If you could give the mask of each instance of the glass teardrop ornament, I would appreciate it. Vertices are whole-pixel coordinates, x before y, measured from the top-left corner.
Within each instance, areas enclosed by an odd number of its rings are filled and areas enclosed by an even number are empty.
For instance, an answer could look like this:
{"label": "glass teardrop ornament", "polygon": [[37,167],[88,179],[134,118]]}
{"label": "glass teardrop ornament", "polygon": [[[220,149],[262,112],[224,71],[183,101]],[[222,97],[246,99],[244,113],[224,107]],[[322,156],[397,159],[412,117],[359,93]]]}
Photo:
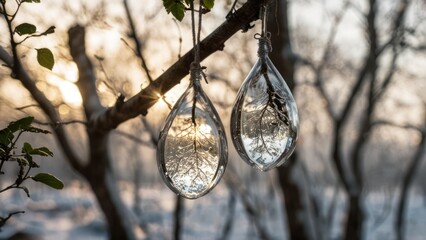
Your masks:
{"label": "glass teardrop ornament", "polygon": [[286,83],[267,55],[266,50],[259,54],[260,57],[244,81],[239,91],[232,111],[231,120],[231,131],[232,139],[237,151],[244,161],[262,171],[266,171],[283,164],[292,153],[295,148],[298,134],[299,120],[297,107],[294,99]]}
{"label": "glass teardrop ornament", "polygon": [[198,198],[206,194],[213,189],[220,180],[227,164],[227,158],[228,154],[226,137],[223,125],[218,114],[213,105],[202,89],[199,80],[202,76],[198,76],[198,80],[193,81],[174,106],[166,120],[165,126],[161,132],[158,145],[157,158],[157,162],[161,176],[169,188],[176,193],[186,198],[193,199]]}

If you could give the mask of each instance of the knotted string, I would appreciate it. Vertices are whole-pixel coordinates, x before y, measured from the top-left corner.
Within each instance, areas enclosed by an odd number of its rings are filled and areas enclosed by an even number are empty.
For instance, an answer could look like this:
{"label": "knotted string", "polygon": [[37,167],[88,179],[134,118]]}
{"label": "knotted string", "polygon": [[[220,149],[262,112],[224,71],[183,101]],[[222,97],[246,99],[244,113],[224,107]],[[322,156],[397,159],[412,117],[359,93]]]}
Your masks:
{"label": "knotted string", "polygon": [[[194,60],[190,66],[190,80],[194,89],[193,101],[191,113],[192,117],[192,122],[195,126],[197,125],[196,120],[197,92],[201,90],[200,79],[200,74],[205,78],[203,71],[202,73],[202,68],[200,64],[200,40],[202,20],[202,0],[200,0],[199,6],[198,25],[198,30],[196,34],[195,17],[194,0],[191,3],[191,12],[192,32],[193,42],[194,56]],[[196,149],[196,144],[194,141],[194,146]]]}
{"label": "knotted string", "polygon": [[260,35],[262,34],[256,33],[253,37],[259,41],[258,56],[259,58],[263,58],[267,56],[269,52],[272,52],[272,46],[270,38],[270,34],[268,31],[265,35],[265,36]]}
{"label": "knotted string", "polygon": [[262,6],[260,9],[261,27],[261,34],[257,33],[254,36],[255,39],[258,39],[259,42],[258,55],[261,58],[267,57],[268,53],[272,51],[272,47],[270,39],[271,34],[267,30],[267,20],[268,6],[266,2],[267,1],[264,1]]}
{"label": "knotted string", "polygon": [[202,21],[202,4],[201,0],[200,1],[198,13],[198,28],[196,33],[195,18],[194,1],[191,2],[191,15],[193,44],[194,54],[194,61],[191,63],[190,68],[190,80],[194,82],[200,80],[199,77],[201,74],[205,79],[205,76],[203,72],[202,73],[202,68],[200,64],[200,40]]}

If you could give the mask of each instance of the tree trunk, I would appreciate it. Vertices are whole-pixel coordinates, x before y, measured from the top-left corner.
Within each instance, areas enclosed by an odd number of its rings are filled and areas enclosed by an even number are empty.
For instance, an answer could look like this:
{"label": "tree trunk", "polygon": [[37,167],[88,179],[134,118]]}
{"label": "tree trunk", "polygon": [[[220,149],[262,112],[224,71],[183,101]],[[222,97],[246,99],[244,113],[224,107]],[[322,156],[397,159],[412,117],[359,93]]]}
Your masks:
{"label": "tree trunk", "polygon": [[108,135],[95,136],[89,133],[91,138],[90,143],[91,154],[90,155],[91,160],[84,172],[84,175],[87,179],[98,201],[99,205],[103,212],[106,220],[110,239],[131,240],[136,238],[134,231],[138,226],[135,223],[127,208],[120,197],[119,191],[117,187],[113,173],[109,165],[108,140]]}
{"label": "tree trunk", "polygon": [[411,161],[405,174],[403,177],[402,187],[401,188],[401,192],[398,199],[397,206],[397,214],[395,222],[395,227],[397,235],[397,240],[401,240],[405,239],[404,236],[404,215],[406,211],[408,200],[409,202],[409,189],[416,175],[416,171],[417,171],[419,167],[426,148],[426,134],[423,130],[421,141],[413,158]]}
{"label": "tree trunk", "polygon": [[[290,158],[285,166],[278,168],[279,183],[284,195],[283,207],[286,211],[288,224],[289,239],[298,239],[302,240],[309,239],[314,239],[314,230],[311,217],[310,216],[309,205],[307,197],[307,190],[303,180],[303,174],[297,161],[296,151]],[[270,54],[271,59],[286,81],[290,89],[293,90],[295,85],[294,76],[295,59],[292,51],[288,18],[288,1],[275,1],[271,4],[270,9],[277,9],[277,14],[273,14],[274,11],[270,11],[268,23],[270,27],[273,50]]]}
{"label": "tree trunk", "polygon": [[307,191],[303,182],[303,174],[298,163],[295,159],[297,154],[293,154],[288,164],[278,169],[279,182],[284,196],[283,202],[287,217],[289,235],[289,239],[315,239],[314,234],[314,229],[310,215],[308,199],[306,195]]}
{"label": "tree trunk", "polygon": [[360,198],[360,194],[356,194],[354,195],[349,197],[349,204],[348,221],[346,225],[345,234],[345,240],[358,240],[362,239],[362,228],[364,217],[363,210],[361,204]]}
{"label": "tree trunk", "polygon": [[184,210],[184,201],[183,197],[179,196],[176,196],[174,216],[175,223],[174,228],[174,240],[178,240],[182,239],[182,233],[184,222],[183,224]]}

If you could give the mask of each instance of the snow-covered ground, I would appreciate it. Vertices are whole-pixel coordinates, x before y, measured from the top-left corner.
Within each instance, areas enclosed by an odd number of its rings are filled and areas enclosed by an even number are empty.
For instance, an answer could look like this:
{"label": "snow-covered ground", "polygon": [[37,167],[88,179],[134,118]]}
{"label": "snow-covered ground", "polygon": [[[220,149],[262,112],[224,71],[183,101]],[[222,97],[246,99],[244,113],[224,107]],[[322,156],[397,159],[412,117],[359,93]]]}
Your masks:
{"label": "snow-covered ground", "polygon": [[[37,239],[55,240],[68,239],[106,239],[106,228],[100,211],[93,196],[85,185],[75,182],[62,191],[52,191],[45,189],[34,191],[30,200],[19,192],[10,191],[0,197],[0,213],[2,217],[8,212],[19,210],[25,210],[26,214],[20,214],[11,218],[0,233],[0,239],[7,239],[19,232],[28,234]],[[185,210],[183,239],[195,239],[200,240],[219,239],[230,209],[228,203],[230,192],[222,185],[217,187],[214,191],[201,199],[185,201]],[[171,239],[173,230],[173,214],[175,202],[175,195],[164,186],[152,186],[154,187],[140,189],[138,192],[142,200],[138,206],[142,214],[140,220],[151,239]],[[395,219],[394,210],[396,194],[387,195],[382,192],[369,194],[365,201],[368,216],[366,239],[394,239],[393,223]],[[426,204],[424,196],[413,191],[410,196],[409,209],[406,217],[407,225],[406,233],[409,240],[422,240],[426,238]],[[278,200],[275,196],[270,202],[270,206],[263,215],[262,224],[272,239],[286,239],[287,235],[283,227],[283,219]],[[235,215],[229,239],[258,239],[255,227],[246,214],[239,198],[237,198]],[[127,183],[120,184],[124,201],[134,210],[132,185]],[[344,205],[339,202],[337,211],[340,216]],[[338,229],[341,219],[337,216],[334,229]],[[333,231],[331,235],[336,237],[338,231]],[[332,194],[324,194],[331,198]]]}

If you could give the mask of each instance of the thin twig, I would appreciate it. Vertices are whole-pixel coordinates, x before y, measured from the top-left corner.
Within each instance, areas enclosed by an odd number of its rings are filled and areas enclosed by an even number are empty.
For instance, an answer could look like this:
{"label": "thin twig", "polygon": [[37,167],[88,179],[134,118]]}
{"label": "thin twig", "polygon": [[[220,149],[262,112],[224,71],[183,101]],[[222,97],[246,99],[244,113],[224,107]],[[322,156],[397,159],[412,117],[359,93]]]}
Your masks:
{"label": "thin twig", "polygon": [[389,126],[406,129],[414,130],[420,132],[426,131],[424,129],[418,126],[410,124],[400,124],[396,123],[386,120],[376,120],[372,122],[371,123],[372,127],[378,125],[382,125]]}
{"label": "thin twig", "polygon": [[228,239],[235,221],[234,221],[236,210],[236,195],[233,190],[234,189],[229,189],[228,211],[228,214],[224,224],[224,226],[220,236],[219,236],[218,240],[224,240]]}
{"label": "thin twig", "polygon": [[[326,94],[323,78],[323,72],[324,68],[328,62],[331,52],[334,41],[337,34],[337,30],[349,6],[350,1],[346,1],[343,7],[340,11],[335,17],[325,45],[321,60],[318,66],[313,68],[316,73],[316,83],[320,93],[326,102],[327,110],[331,118],[335,120],[335,114],[333,110],[330,97]],[[307,64],[312,66],[312,64]]]}
{"label": "thin twig", "polygon": [[102,81],[109,90],[116,96],[118,96],[119,95],[117,91],[110,83],[112,83],[112,82],[109,77],[103,65],[103,62],[104,58],[100,56],[96,55],[95,56],[95,57],[98,61],[101,71],[104,75],[106,80],[104,81]]}
{"label": "thin twig", "polygon": [[15,110],[23,111],[24,110],[28,108],[35,107],[39,107],[39,105],[35,104],[29,104],[31,105],[27,105],[20,107],[16,107]]}
{"label": "thin twig", "polygon": [[7,217],[0,217],[0,230],[2,226],[4,226],[7,221],[13,216],[18,214],[22,214],[26,212],[24,211],[18,211],[10,213],[9,213]]}
{"label": "thin twig", "polygon": [[123,0],[123,2],[126,14],[130,29],[129,37],[133,40],[136,46],[135,52],[137,57],[141,60],[141,64],[150,83],[152,83],[153,79],[151,75],[145,59],[142,53],[142,44],[139,38],[138,37],[135,25],[132,17],[130,12],[128,0]]}
{"label": "thin twig", "polygon": [[242,181],[241,180],[236,178],[238,178],[238,177],[235,170],[232,166],[228,166],[228,172],[231,172],[231,174],[228,174],[229,177],[225,179],[226,183],[231,190],[231,191],[235,191],[239,195],[244,208],[247,214],[250,219],[254,224],[259,235],[260,239],[270,239],[269,233],[267,231],[262,225],[261,217],[257,207],[254,206],[251,202],[249,198],[249,195],[247,191],[241,187],[237,187],[242,185],[237,183]]}
{"label": "thin twig", "polygon": [[114,133],[121,136],[125,137],[135,142],[136,143],[146,146],[150,147],[154,147],[154,144],[153,146],[152,142],[143,141],[141,138],[117,129],[116,129],[112,132]]}
{"label": "thin twig", "polygon": [[179,46],[178,55],[178,59],[182,58],[181,57],[182,47],[183,38],[182,37],[182,32],[180,28],[180,26],[177,22],[176,19],[173,18],[173,22],[174,22],[178,30],[179,38],[178,37]]}

